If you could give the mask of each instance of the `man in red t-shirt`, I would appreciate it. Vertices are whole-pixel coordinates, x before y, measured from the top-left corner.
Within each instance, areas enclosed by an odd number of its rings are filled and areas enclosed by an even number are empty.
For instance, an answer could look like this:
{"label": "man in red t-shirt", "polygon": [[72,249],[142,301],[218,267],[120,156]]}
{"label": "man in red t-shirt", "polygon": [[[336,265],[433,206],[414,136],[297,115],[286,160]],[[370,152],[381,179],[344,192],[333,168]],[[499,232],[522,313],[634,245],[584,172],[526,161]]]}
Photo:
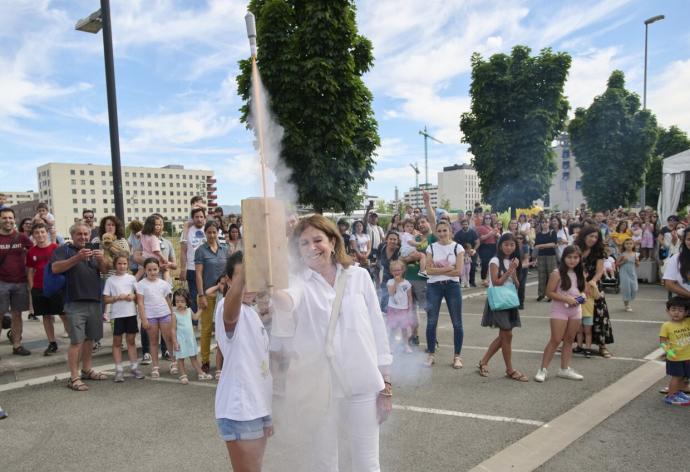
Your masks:
{"label": "man in red t-shirt", "polygon": [[32,354],[21,345],[23,327],[21,318],[22,312],[29,309],[29,298],[25,262],[26,252],[33,244],[26,234],[17,232],[15,226],[15,212],[10,208],[2,208],[0,212],[0,314],[10,312],[12,317],[11,326],[12,336],[13,354],[24,356]]}
{"label": "man in red t-shirt", "polygon": [[61,292],[48,297],[43,295],[43,278],[45,266],[49,263],[52,253],[59,246],[50,240],[49,228],[43,223],[36,223],[32,228],[32,235],[35,245],[28,250],[26,260],[28,286],[33,303],[34,315],[43,317],[43,323],[49,345],[44,352],[45,357],[57,352],[58,348],[54,330],[53,315],[59,315],[67,332],[63,303],[63,296]]}

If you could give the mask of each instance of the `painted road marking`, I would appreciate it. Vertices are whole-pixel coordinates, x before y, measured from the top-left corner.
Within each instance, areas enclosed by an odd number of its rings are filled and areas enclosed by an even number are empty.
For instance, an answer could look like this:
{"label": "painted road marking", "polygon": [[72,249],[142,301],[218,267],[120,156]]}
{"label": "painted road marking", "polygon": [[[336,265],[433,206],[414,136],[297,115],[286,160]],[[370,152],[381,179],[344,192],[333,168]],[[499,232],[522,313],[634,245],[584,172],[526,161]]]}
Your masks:
{"label": "painted road marking", "polygon": [[[661,324],[665,321],[657,320],[646,320],[628,319],[624,319],[612,318],[612,321],[614,324],[619,322],[628,323],[656,324]],[[551,316],[529,315],[524,315],[520,314],[520,319],[551,319]],[[484,314],[474,313],[467,313],[463,312],[462,315],[465,316],[475,316],[480,317]],[[452,325],[444,325],[442,329],[448,329]]]}
{"label": "painted road marking", "polygon": [[489,421],[521,424],[540,427],[545,423],[541,421],[507,417],[472,413],[441,409],[419,407],[415,406],[394,404],[392,409],[396,410],[409,411],[413,412],[431,414],[458,417],[469,418]]}
{"label": "painted road marking", "polygon": [[[649,355],[643,359],[639,358],[626,357],[622,357],[614,356],[608,359],[596,355],[591,359],[607,360],[630,361],[642,363],[645,363],[649,361],[658,359],[658,356],[652,359],[648,359]],[[523,349],[519,349],[513,348],[511,352],[540,355],[543,355],[543,351]],[[489,347],[477,346],[471,346],[463,345],[462,348],[465,349],[486,351]],[[449,348],[451,349],[455,347],[453,345],[443,344],[439,344],[439,347]],[[561,352],[556,352],[555,355],[560,356]]]}
{"label": "painted road marking", "polygon": [[662,362],[647,362],[565,413],[534,431],[473,468],[470,472],[531,472],[542,465],[659,381],[665,377],[665,368]]}

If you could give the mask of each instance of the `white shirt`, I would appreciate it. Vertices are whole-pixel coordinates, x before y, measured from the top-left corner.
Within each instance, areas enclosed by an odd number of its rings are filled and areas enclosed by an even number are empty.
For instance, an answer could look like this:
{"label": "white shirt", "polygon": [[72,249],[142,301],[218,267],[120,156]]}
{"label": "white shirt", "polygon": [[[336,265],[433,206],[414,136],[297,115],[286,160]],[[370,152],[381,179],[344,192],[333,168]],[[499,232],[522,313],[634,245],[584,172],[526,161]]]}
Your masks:
{"label": "white shirt", "polygon": [[680,271],[678,258],[679,260],[680,253],[674,255],[667,259],[663,276],[663,280],[671,280],[676,281],[679,285],[686,290],[690,291],[690,283],[683,281]]}
{"label": "white shirt", "polygon": [[[494,265],[498,268],[499,266],[499,260],[497,257],[493,257],[489,262],[489,266]],[[504,269],[507,270],[509,269],[511,261],[510,259],[504,259],[503,261]],[[510,278],[506,280],[503,285],[514,285],[512,278]],[[493,287],[492,278],[489,274],[488,280],[489,284],[489,287]]]}
{"label": "white shirt", "polygon": [[171,288],[170,284],[162,279],[158,279],[153,282],[145,278],[136,283],[136,293],[144,296],[144,304],[145,314],[147,319],[164,317],[171,314],[171,309],[167,302],[167,296],[171,295]]}
{"label": "white shirt", "polygon": [[223,319],[224,299],[220,299],[217,304],[215,313],[216,339],[224,359],[224,363],[215,398],[215,417],[231,419],[237,421],[249,421],[271,415],[272,379],[269,368],[269,339],[268,334],[258,314],[252,307],[242,304],[238,321],[233,332],[224,333],[224,323]]}
{"label": "white shirt", "polygon": [[615,263],[615,259],[611,256],[610,256],[604,260],[604,269],[607,270],[613,270],[614,268]]}
{"label": "white shirt", "polygon": [[195,266],[194,262],[196,249],[202,245],[206,240],[203,226],[198,228],[192,224],[184,235],[184,232],[180,241],[186,243],[186,270],[195,270]]}
{"label": "white shirt", "polygon": [[[103,291],[103,295],[114,297],[123,294],[135,294],[136,278],[132,275],[127,273],[122,275],[113,275],[106,280]],[[120,300],[112,303],[110,317],[112,319],[136,316],[135,301],[128,301]]]}
{"label": "white shirt", "polygon": [[[433,261],[435,266],[440,262],[455,267],[456,263],[456,255],[462,260],[464,260],[464,248],[459,244],[452,241],[449,244],[443,245],[439,242],[436,242],[429,246],[426,251],[428,255],[432,255],[432,245],[433,247]],[[452,281],[459,282],[459,276],[452,277],[444,275],[430,275],[427,282],[432,283],[449,280]]]}
{"label": "white shirt", "polygon": [[415,237],[413,234],[404,232],[399,233],[401,244],[400,254],[404,257],[406,257],[413,253],[416,249],[416,247],[409,244],[409,241],[414,241]]}
{"label": "white shirt", "polygon": [[369,236],[368,235],[363,233],[361,234],[356,234],[356,233],[352,235],[355,239],[358,251],[361,253],[366,253],[368,249],[368,244],[370,240]]}
{"label": "white shirt", "polygon": [[[396,288],[396,293],[388,298],[388,307],[391,308],[404,310],[409,308],[408,292],[411,288],[411,284],[408,280],[403,280]],[[395,283],[395,279],[390,279],[387,283],[387,287],[393,287]]]}
{"label": "white shirt", "polygon": [[367,233],[372,242],[372,249],[377,249],[379,245],[384,241],[385,235],[383,230],[380,226],[376,225],[368,224],[367,227]]}
{"label": "white shirt", "polygon": [[[338,378],[347,385],[341,386],[335,381],[334,394],[341,397],[347,392],[353,395],[377,393],[384,388],[383,379],[378,367],[392,365],[393,358],[391,354],[385,322],[381,313],[376,291],[368,271],[363,268],[352,266],[344,270],[341,265],[337,265],[336,281],[345,271],[349,274],[342,301],[340,316],[337,323],[333,341],[334,352],[333,363],[339,371]],[[326,336],[336,291],[320,274],[308,268],[291,280],[291,287],[287,292],[293,301],[296,324],[294,344],[298,362],[292,362],[290,369],[297,368],[296,364],[304,366],[319,365],[325,357],[325,348]]]}

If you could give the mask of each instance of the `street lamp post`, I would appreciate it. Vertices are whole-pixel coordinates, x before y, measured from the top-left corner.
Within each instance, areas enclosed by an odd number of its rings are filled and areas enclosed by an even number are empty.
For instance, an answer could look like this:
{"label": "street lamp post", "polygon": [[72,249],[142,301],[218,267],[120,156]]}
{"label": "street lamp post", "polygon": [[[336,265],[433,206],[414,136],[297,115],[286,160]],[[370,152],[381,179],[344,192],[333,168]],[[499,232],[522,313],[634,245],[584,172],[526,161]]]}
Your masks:
{"label": "street lamp post", "polygon": [[121,165],[120,154],[115,79],[110,9],[109,0],[100,0],[101,8],[87,17],[78,21],[75,26],[75,30],[96,34],[103,28],[103,39],[108,109],[112,175],[113,179],[115,210],[115,214],[120,221],[124,222],[124,212]]}
{"label": "street lamp post", "polygon": [[[647,69],[648,47],[648,28],[650,24],[664,19],[665,15],[659,15],[648,18],[645,22],[644,20],[645,30],[644,65],[643,106],[643,110],[646,110],[647,80]],[[642,208],[645,208],[646,204],[646,172],[643,172],[643,181],[640,198],[640,203]]]}

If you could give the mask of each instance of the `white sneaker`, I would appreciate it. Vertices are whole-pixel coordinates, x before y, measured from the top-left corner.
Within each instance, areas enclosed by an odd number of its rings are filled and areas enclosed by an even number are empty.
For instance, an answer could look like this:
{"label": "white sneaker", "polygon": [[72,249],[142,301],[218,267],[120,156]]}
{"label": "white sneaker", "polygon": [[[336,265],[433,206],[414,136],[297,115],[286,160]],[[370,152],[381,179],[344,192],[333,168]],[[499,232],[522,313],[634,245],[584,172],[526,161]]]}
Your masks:
{"label": "white sneaker", "polygon": [[141,364],[144,365],[150,365],[152,362],[152,358],[150,354],[149,353],[145,353],[142,358]]}
{"label": "white sneaker", "polygon": [[547,369],[544,368],[540,368],[533,379],[537,382],[544,382],[547,376]]}
{"label": "white sneaker", "polygon": [[565,369],[559,369],[557,376],[561,378],[572,380],[583,380],[584,377],[576,372],[572,367],[569,367]]}

